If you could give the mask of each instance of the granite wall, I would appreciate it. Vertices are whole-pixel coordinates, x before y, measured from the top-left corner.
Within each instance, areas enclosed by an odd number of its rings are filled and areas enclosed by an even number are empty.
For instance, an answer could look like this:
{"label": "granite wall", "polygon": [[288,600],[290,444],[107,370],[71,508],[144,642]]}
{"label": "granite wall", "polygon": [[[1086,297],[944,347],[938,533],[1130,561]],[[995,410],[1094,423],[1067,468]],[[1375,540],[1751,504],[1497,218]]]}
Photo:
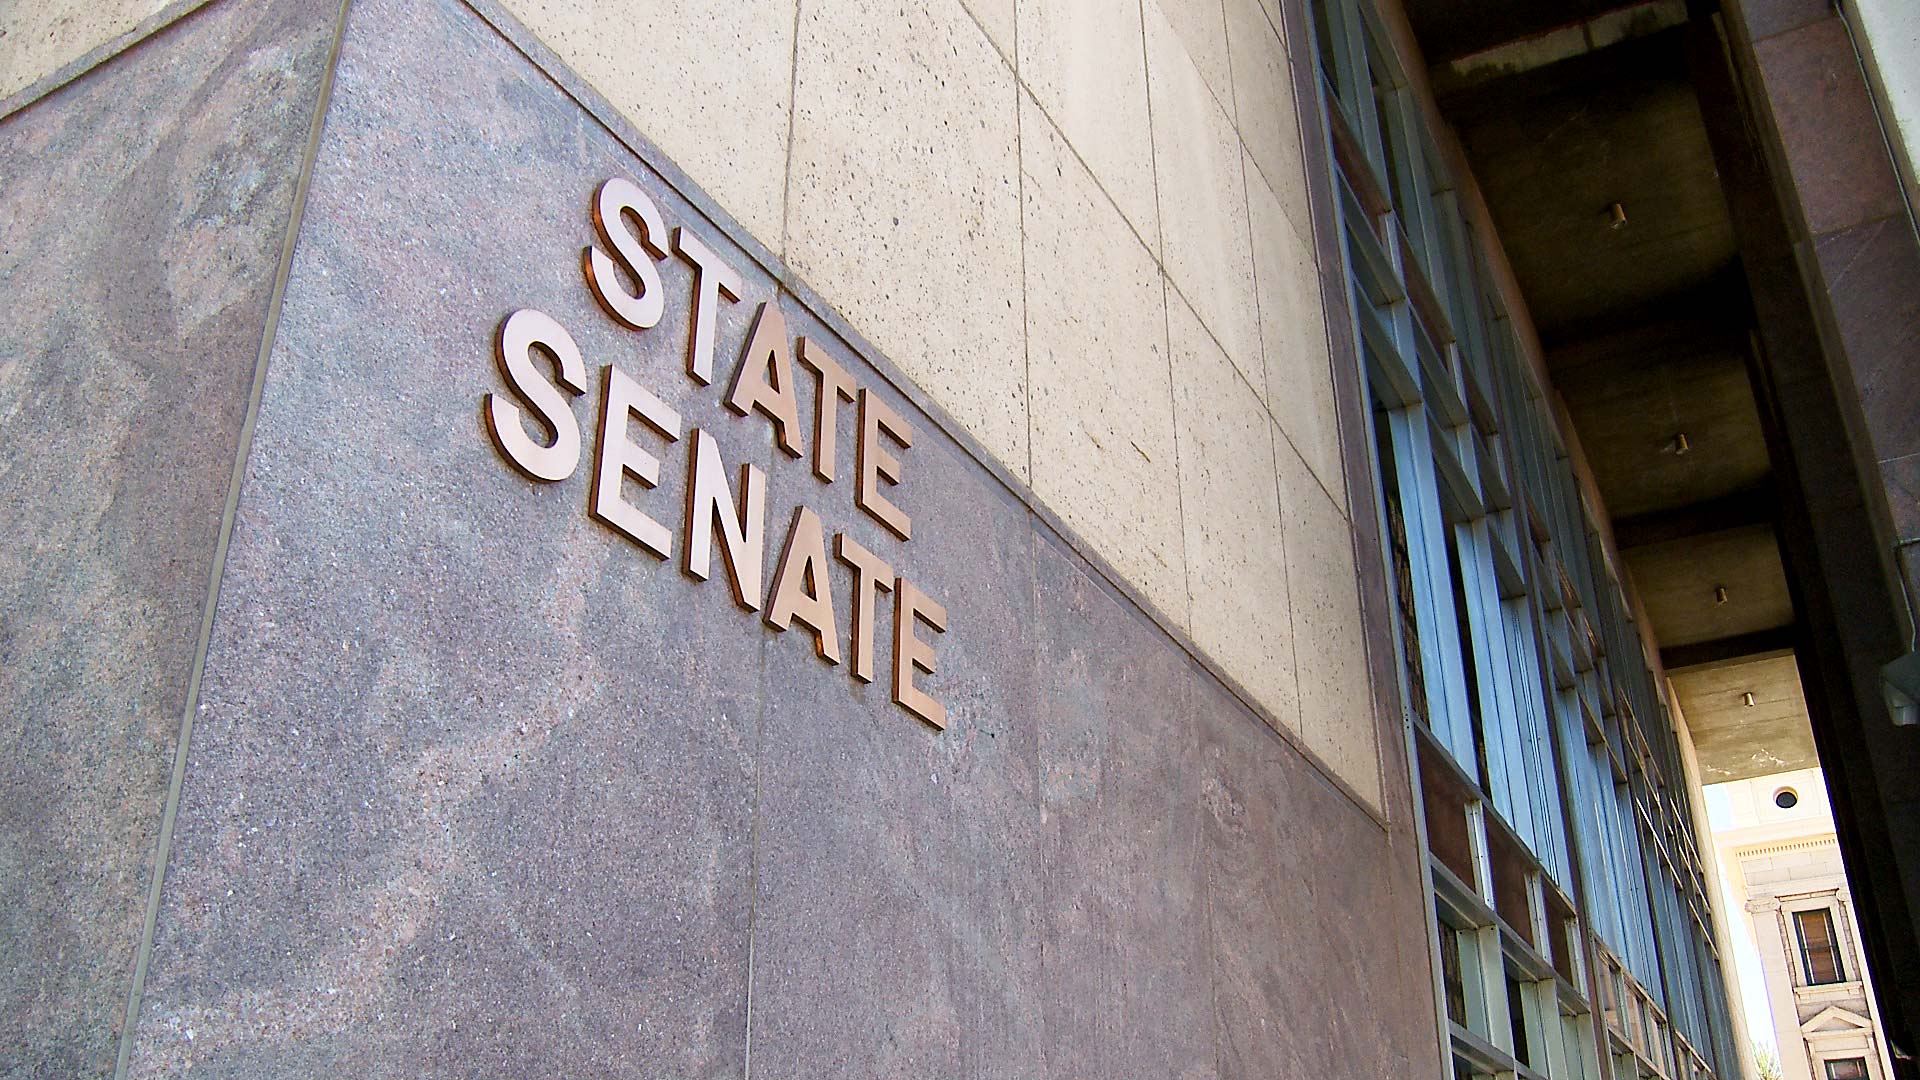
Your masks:
{"label": "granite wall", "polygon": [[[1287,560],[1287,545],[1311,546],[1352,524],[1328,331],[1341,334],[1345,317],[1323,318],[1320,263],[1336,277],[1327,305],[1345,303],[1338,255],[1313,230],[1333,217],[1331,190],[1312,196],[1326,161],[1305,5],[1274,0],[944,0],[907,4],[852,0],[662,0],[637,6],[617,0],[501,0],[506,9],[872,342],[1164,618],[1202,647],[1270,718],[1369,798],[1377,782],[1352,564],[1343,558]],[[1199,364],[1229,371],[1197,401],[1180,383]]]}
{"label": "granite wall", "polygon": [[[96,1076],[112,1073],[141,940],[158,846],[238,446],[334,28],[333,2],[277,1],[219,6],[161,31],[60,90],[10,99],[0,118],[0,509],[0,838],[0,1076]],[[0,87],[18,90],[12,65]]]}
{"label": "granite wall", "polygon": [[[1260,656],[1229,666],[989,448],[681,173],[614,107],[492,4],[360,0],[350,6],[249,441],[237,443],[254,356],[230,373],[235,406],[224,444],[186,446],[149,477],[156,497],[178,498],[192,469],[207,470],[206,529],[185,611],[169,740],[193,670],[201,677],[128,1075],[486,1075],[1383,1076],[1425,1072],[1437,1050],[1425,921],[1400,729],[1369,690],[1351,528],[1305,461],[1287,458],[1284,500],[1226,467],[1273,433],[1273,417],[1195,312],[1158,315],[1170,355],[1164,391],[1214,449],[1177,470],[1225,603],[1238,582],[1283,590],[1251,611],[1279,623],[1321,681],[1298,697],[1361,725],[1351,751],[1311,743],[1252,687]],[[941,732],[891,702],[892,597],[882,597],[874,683],[823,661],[802,625],[778,632],[737,603],[720,562],[703,582],[678,567],[693,429],[711,435],[735,485],[746,463],[766,475],[767,579],[798,505],[880,556],[946,608],[934,673],[918,679],[949,711]],[[764,301],[913,428],[891,498],[914,521],[903,542],[854,505],[858,408],[839,409],[837,478],[830,484],[776,446],[769,421],[721,404],[753,317]],[[684,259],[661,262],[665,318],[637,333],[602,312],[581,278],[593,191],[607,177],[628,177],[739,273],[738,301],[718,306],[715,384],[686,376],[693,280]],[[569,479],[539,484],[507,466],[480,417],[484,398],[509,391],[492,354],[501,319],[521,307],[550,313],[579,344],[586,378],[570,401],[585,453]],[[633,422],[627,437],[662,458],[657,488],[626,480],[622,497],[674,531],[676,559],[664,562],[588,515],[604,366],[635,380],[681,416],[677,443]],[[61,106],[196,31],[329,45],[331,11],[289,31],[299,4],[219,0],[5,121],[15,139],[48,129]],[[1023,150],[1029,209],[1085,226],[1100,194],[1068,143]],[[128,923],[75,917],[82,932],[126,947],[95,996],[124,1008],[155,842],[151,826],[134,836]],[[20,1026],[21,1045],[88,1037],[107,1050],[86,1059],[29,1058],[16,1074],[110,1070],[113,1017],[74,1026],[59,1005]],[[28,864],[88,865],[43,848],[7,868],[7,919],[74,886],[30,881]],[[235,452],[243,467],[201,667],[193,651]],[[77,954],[28,926],[18,946],[49,973],[72,970]],[[264,248],[214,260],[261,276],[265,312],[280,233]],[[26,521],[19,537],[68,560],[84,543]],[[111,632],[47,615],[73,641],[119,656]],[[1125,274],[1094,236],[1079,253],[1081,273]],[[253,137],[297,172],[309,111],[286,146]],[[77,742],[127,719],[43,723]],[[825,575],[843,619],[854,579],[837,563]],[[1090,390],[1123,409],[1134,384],[1119,376]],[[165,759],[144,789],[155,823],[165,802]],[[156,266],[169,274],[197,248],[175,239]],[[48,307],[18,331],[47,336],[64,314]],[[78,488],[52,472],[37,490],[41,504]],[[168,382],[190,414],[213,392]],[[1097,381],[1103,353],[1062,351]],[[113,389],[134,430],[155,416]],[[803,417],[812,420],[814,383],[797,365]],[[900,287],[926,288],[908,259],[893,270]],[[122,283],[117,262],[92,267],[88,282]],[[129,810],[88,807],[124,833]],[[1269,545],[1246,521],[1304,541]],[[26,336],[16,355],[60,355]],[[56,237],[44,258],[81,259]],[[75,694],[111,685],[82,671]],[[1104,462],[1061,453],[1086,475]],[[220,62],[253,71],[244,48]],[[1162,270],[1139,269],[1159,297]]]}
{"label": "granite wall", "polygon": [[[1288,543],[1312,545],[1336,530],[1369,533],[1372,514],[1351,512],[1351,482],[1339,432],[1357,421],[1341,266],[1305,4],[1269,0],[937,0],[905,5],[835,0],[500,1],[553,54],[882,351],[1156,611],[1207,652],[1272,721],[1371,799],[1378,773],[1364,679],[1356,569],[1344,559],[1286,559]],[[201,0],[177,0],[142,20],[156,0],[47,0],[0,11],[0,87],[71,74]],[[1198,400],[1179,384],[1194,362],[1231,369]],[[1235,430],[1224,443],[1210,426],[1224,416]],[[916,264],[911,279],[897,273],[905,254]]]}
{"label": "granite wall", "polygon": [[[1842,13],[1813,0],[1741,0],[1730,13],[1727,33],[1736,70],[1753,112],[1752,133],[1761,181],[1778,203],[1779,223],[1765,262],[1743,250],[1744,265],[1772,271],[1804,295],[1787,308],[1761,304],[1762,356],[1782,456],[1791,456],[1805,513],[1782,530],[1790,571],[1809,584],[1795,597],[1813,647],[1801,649],[1803,677],[1826,701],[1811,702],[1816,743],[1834,794],[1837,830],[1855,882],[1872,964],[1882,971],[1920,970],[1920,792],[1911,780],[1920,770],[1920,732],[1890,723],[1881,669],[1916,645],[1913,601],[1920,596],[1920,409],[1920,241],[1902,183],[1895,147],[1902,151],[1899,100],[1877,99],[1863,69],[1869,44],[1885,62],[1901,53],[1879,10]],[[1911,1041],[1920,1030],[1920,986],[1891,979],[1880,987],[1880,1016],[1892,1042]],[[1807,324],[1789,336],[1778,325],[1802,310]],[[1847,19],[1865,16],[1879,26],[1863,38]]]}
{"label": "granite wall", "polygon": [[[1377,801],[1378,768],[1361,645],[1360,571],[1346,558],[1287,558],[1288,544],[1312,547],[1334,532],[1371,532],[1372,514],[1351,510],[1349,467],[1339,432],[1358,423],[1354,367],[1338,341],[1348,332],[1326,140],[1304,4],[1265,0],[940,0],[904,5],[836,0],[500,1],[547,49],[880,349],[975,439],[984,454],[1030,490],[1165,621],[1198,644],[1268,717],[1357,791]],[[200,1],[112,0],[44,0],[0,12],[0,88],[70,75]],[[1232,372],[1193,396],[1180,381],[1198,365]]]}

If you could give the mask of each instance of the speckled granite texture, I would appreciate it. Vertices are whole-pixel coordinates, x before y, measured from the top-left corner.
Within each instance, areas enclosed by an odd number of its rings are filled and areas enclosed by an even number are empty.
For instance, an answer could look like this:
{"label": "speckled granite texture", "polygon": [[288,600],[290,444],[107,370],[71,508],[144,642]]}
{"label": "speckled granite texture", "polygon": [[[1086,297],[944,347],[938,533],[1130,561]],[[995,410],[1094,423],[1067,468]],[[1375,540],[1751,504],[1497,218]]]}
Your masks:
{"label": "speckled granite texture", "polygon": [[[486,22],[456,0],[358,0],[352,8],[273,349],[223,579],[131,1070],[136,1077],[654,1077],[1389,1076],[1423,1069],[1437,1051],[1406,781],[1387,784],[1384,826],[1267,726],[860,354]],[[593,390],[573,400],[591,454],[600,365],[614,363],[716,438],[728,464],[766,469],[770,563],[800,502],[923,585],[951,614],[930,687],[950,711],[939,733],[888,703],[889,643],[879,642],[880,681],[864,687],[816,658],[804,630],[777,633],[735,606],[720,571],[698,583],[587,517],[590,461],[564,483],[535,485],[500,461],[479,418],[482,395],[502,389],[490,352],[499,319],[518,307],[540,307],[569,328],[583,351]],[[841,409],[839,481],[827,486],[774,447],[765,422],[724,412],[721,387],[763,298],[901,411],[917,432],[894,499],[915,523],[905,544],[853,507],[855,409]],[[668,317],[645,334],[622,330],[595,305],[580,277],[591,192],[607,176],[631,177],[743,273],[742,302],[722,308],[717,385],[700,388],[684,375],[690,273],[677,259],[664,264]],[[659,489],[627,495],[678,530],[686,440],[667,451]],[[843,613],[851,574],[832,570]],[[1387,776],[1406,776],[1390,739]]]}
{"label": "speckled granite texture", "polygon": [[302,0],[229,0],[199,12],[0,122],[0,443],[0,1038],[0,1077],[92,1077],[112,1074],[144,917],[158,834],[239,435],[334,23],[335,4]]}

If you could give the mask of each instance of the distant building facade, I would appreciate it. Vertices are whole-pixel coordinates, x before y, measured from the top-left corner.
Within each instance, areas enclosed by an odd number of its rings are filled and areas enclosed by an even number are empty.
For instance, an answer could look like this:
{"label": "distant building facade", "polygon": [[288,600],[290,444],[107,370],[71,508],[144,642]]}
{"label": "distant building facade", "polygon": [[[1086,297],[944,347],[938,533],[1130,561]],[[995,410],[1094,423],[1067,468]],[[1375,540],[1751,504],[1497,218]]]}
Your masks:
{"label": "distant building facade", "polygon": [[1820,770],[1802,770],[1742,780],[1728,785],[1735,829],[1718,834],[1721,861],[1740,896],[1761,956],[1769,1006],[1777,1036],[1783,1080],[1880,1080],[1891,1073],[1860,941],[1857,922]]}

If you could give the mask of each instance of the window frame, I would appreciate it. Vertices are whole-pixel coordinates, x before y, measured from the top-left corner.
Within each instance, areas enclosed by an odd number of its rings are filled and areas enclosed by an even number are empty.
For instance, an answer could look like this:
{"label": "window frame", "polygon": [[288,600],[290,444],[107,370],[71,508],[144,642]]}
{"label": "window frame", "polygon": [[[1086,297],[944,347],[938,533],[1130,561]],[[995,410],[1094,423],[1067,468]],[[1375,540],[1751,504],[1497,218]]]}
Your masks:
{"label": "window frame", "polygon": [[[1813,903],[1783,907],[1788,917],[1790,937],[1798,957],[1795,985],[1807,989],[1843,986],[1854,980],[1849,977],[1846,950],[1843,940],[1843,927],[1838,903],[1823,899]],[[1830,942],[1825,948],[1831,955],[1835,977],[1831,979],[1816,979],[1812,964],[1813,952],[1806,938],[1803,919],[1811,916],[1825,917]]]}

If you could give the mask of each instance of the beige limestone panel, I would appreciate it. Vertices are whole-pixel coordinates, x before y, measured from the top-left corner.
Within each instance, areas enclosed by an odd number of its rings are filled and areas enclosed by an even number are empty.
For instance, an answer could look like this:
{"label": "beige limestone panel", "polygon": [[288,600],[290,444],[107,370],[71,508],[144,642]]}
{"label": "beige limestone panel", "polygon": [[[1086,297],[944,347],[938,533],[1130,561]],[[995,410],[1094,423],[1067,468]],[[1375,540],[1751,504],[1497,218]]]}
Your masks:
{"label": "beige limestone panel", "polygon": [[1312,251],[1288,223],[1277,196],[1255,175],[1250,174],[1248,187],[1264,359],[1266,399],[1287,443],[1305,460],[1336,504],[1345,510],[1346,496],[1331,368],[1318,276]]}
{"label": "beige limestone panel", "polygon": [[1234,107],[1233,102],[1230,53],[1228,44],[1223,0],[1143,0],[1143,11],[1148,22],[1161,21],[1174,32],[1174,37],[1197,70],[1210,94],[1216,97],[1222,108],[1231,115]]}
{"label": "beige limestone panel", "polygon": [[1298,731],[1299,702],[1282,525],[1274,466],[1271,421],[1252,387],[1240,376],[1188,306],[1176,295],[1168,296],[1168,336],[1174,371],[1181,495],[1193,640],[1282,724]]}
{"label": "beige limestone panel", "polygon": [[1902,163],[1905,183],[1909,186],[1910,198],[1920,198],[1920,130],[1920,7],[1909,0],[1856,0],[1851,21],[1864,31],[1871,67],[1877,77],[1883,112],[1892,122],[1886,123],[1890,142],[1896,149],[1896,159]]}
{"label": "beige limestone panel", "polygon": [[1150,253],[1029,97],[1023,99],[1023,173],[1027,272],[1032,283],[1026,315],[1031,387],[1033,483],[1036,494],[1174,622],[1186,625],[1187,601],[1180,512],[1180,484],[1160,273]]}
{"label": "beige limestone panel", "polygon": [[1238,126],[1259,175],[1247,173],[1250,189],[1260,177],[1277,195],[1300,236],[1311,236],[1299,123],[1294,104],[1291,69],[1282,42],[1258,0],[1226,0]]}
{"label": "beige limestone panel", "polygon": [[0,6],[0,100],[9,97],[92,51],[135,29],[142,21],[159,12],[168,0],[20,0]]}
{"label": "beige limestone panel", "polygon": [[1379,757],[1372,691],[1362,630],[1357,578],[1350,523],[1316,483],[1305,463],[1282,442],[1275,446],[1299,687],[1302,739],[1339,777],[1376,808],[1380,805]]}
{"label": "beige limestone panel", "polygon": [[1158,250],[1158,227],[1140,0],[1019,0],[1019,67],[1021,80],[1152,250]]}
{"label": "beige limestone panel", "polygon": [[1280,0],[1259,0],[1262,8],[1271,24],[1279,34],[1287,53],[1291,56],[1295,51],[1293,43],[1289,38],[1289,28]]}
{"label": "beige limestone panel", "polygon": [[745,4],[723,0],[656,0],[642,5],[603,0],[503,0],[506,7],[765,245],[777,252],[781,249],[796,0],[759,0]]}
{"label": "beige limestone panel", "polygon": [[1234,363],[1256,385],[1263,381],[1241,146],[1231,121],[1209,92],[1174,30],[1150,2],[1145,5],[1149,83],[1164,265],[1179,291],[1194,308]]}
{"label": "beige limestone panel", "polygon": [[787,262],[1010,470],[1025,479],[1028,472],[1016,99],[1014,76],[957,0],[910,4],[852,0],[803,8],[798,46]]}
{"label": "beige limestone panel", "polygon": [[964,6],[1009,65],[1013,64],[1016,42],[1016,0],[962,0]]}

